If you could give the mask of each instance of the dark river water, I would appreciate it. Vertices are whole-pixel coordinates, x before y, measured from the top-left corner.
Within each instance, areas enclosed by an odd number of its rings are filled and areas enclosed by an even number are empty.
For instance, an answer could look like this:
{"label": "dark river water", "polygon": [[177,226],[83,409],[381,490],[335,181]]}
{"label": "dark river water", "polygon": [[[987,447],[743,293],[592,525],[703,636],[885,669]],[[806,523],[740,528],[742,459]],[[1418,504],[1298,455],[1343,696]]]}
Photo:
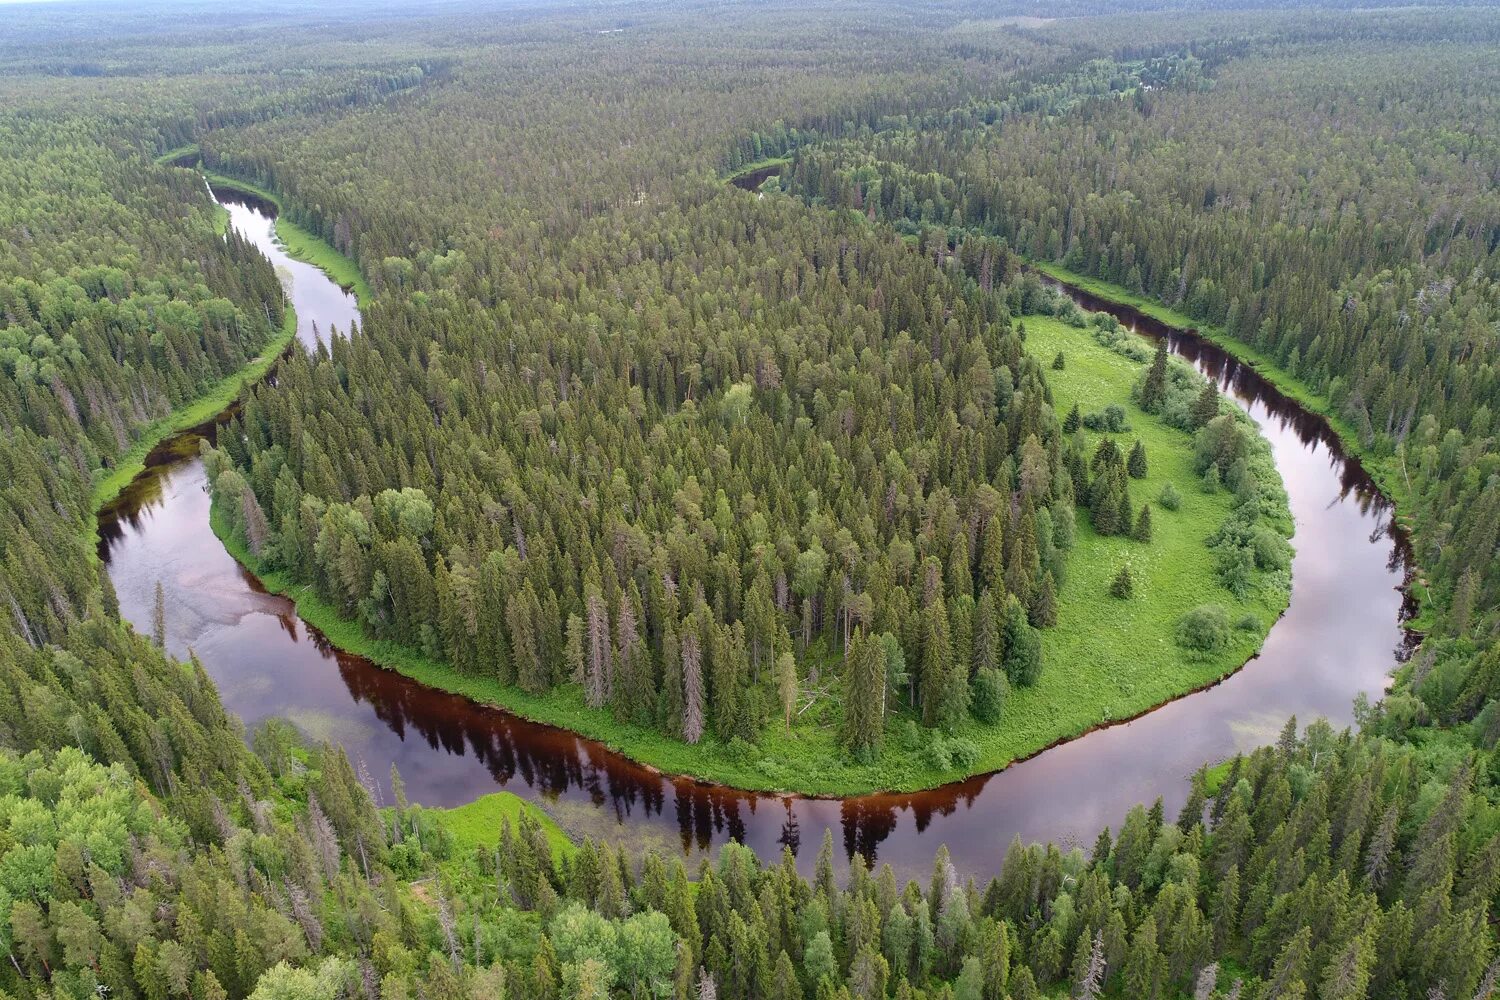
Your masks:
{"label": "dark river water", "polygon": [[[1081,295],[1081,304],[1113,312],[1146,336],[1167,336],[1174,352],[1193,361],[1247,409],[1271,443],[1296,519],[1293,591],[1289,611],[1272,629],[1261,655],[1228,680],[1136,719],[1088,734],[1005,770],[926,792],[827,800],[750,793],[659,775],[590,741],[429,689],[334,649],[297,618],[289,601],[268,593],[226,553],[209,528],[209,501],[194,434],[177,437],[153,453],[146,473],[100,517],[100,546],[126,619],[149,630],[156,583],[164,589],[168,646],[176,655],[198,654],[226,703],[251,728],[270,715],[285,716],[312,738],[337,741],[384,786],[392,763],[400,768],[409,797],[426,805],[454,806],[501,787],[539,802],[572,833],[696,856],[731,838],[770,858],[790,844],[808,869],[826,829],[846,853],[858,850],[911,876],[928,871],[938,845],[947,844],[960,873],[994,873],[1012,837],[1090,846],[1100,827],[1118,825],[1131,804],[1163,797],[1170,817],[1187,796],[1187,777],[1200,765],[1272,741],[1290,714],[1348,724],[1357,692],[1379,696],[1402,649],[1407,548],[1391,522],[1391,508],[1325,425],[1210,344]],[[289,259],[275,242],[271,206],[226,192],[217,194],[238,227],[288,274],[303,344],[332,329],[347,331],[359,320],[355,300],[315,268]]]}

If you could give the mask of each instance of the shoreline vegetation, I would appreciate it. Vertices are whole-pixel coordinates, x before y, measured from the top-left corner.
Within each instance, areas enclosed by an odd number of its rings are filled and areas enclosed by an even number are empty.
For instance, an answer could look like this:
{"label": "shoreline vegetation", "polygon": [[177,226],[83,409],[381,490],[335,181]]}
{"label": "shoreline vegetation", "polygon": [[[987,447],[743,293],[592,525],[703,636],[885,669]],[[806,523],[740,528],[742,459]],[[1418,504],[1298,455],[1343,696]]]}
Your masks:
{"label": "shoreline vegetation", "polygon": [[[263,379],[296,338],[298,319],[291,302],[286,303],[282,327],[255,358],[190,402],[179,407],[147,427],[93,486],[90,503],[96,515],[89,534],[97,534],[97,513],[112,503],[145,468],[145,461],[151,451],[175,435],[211,421],[233,404],[245,388]],[[373,294],[355,262],[310,232],[285,219],[280,198],[273,193],[233,177],[205,170],[201,171],[211,184],[243,191],[277,206],[276,234],[289,256],[320,268],[343,287],[351,289],[362,307],[368,304]],[[196,144],[174,149],[155,158],[155,162],[163,165],[197,151]]]}
{"label": "shoreline vegetation", "polygon": [[[1164,304],[1107,281],[1073,271],[1053,262],[1027,259],[1027,265],[1054,280],[1105,301],[1132,308],[1175,329],[1201,336],[1255,371],[1280,392],[1323,420],[1337,437],[1346,453],[1355,458],[1374,480],[1381,493],[1394,507],[1394,520],[1408,534],[1415,527],[1408,492],[1404,487],[1400,470],[1390,457],[1375,456],[1362,444],[1355,429],[1332,409],[1328,398],[1284,370],[1272,358],[1211,325],[1205,325]],[[1402,625],[1410,632],[1425,634],[1430,628],[1430,610],[1424,572],[1417,566],[1406,592],[1417,602],[1416,614]]]}
{"label": "shoreline vegetation", "polygon": [[732,183],[737,179],[761,171],[785,166],[790,164],[793,160],[792,156],[787,155],[772,157],[767,157],[741,166],[725,174],[720,180],[724,183]]}
{"label": "shoreline vegetation", "polygon": [[113,502],[145,470],[145,462],[151,451],[173,436],[212,421],[232,405],[246,387],[262,380],[295,339],[298,321],[295,310],[287,303],[281,328],[254,359],[191,402],[177,408],[147,427],[132,445],[116,462],[94,486],[91,500],[96,516],[93,532],[97,533],[97,515],[100,510]]}
{"label": "shoreline vegetation", "polygon": [[[215,508],[211,526],[231,554],[271,591],[292,599],[300,616],[336,646],[425,685],[596,741],[655,772],[747,790],[825,797],[920,791],[994,772],[1098,729],[1140,717],[1171,701],[1217,684],[1253,659],[1290,597],[1285,581],[1259,585],[1246,600],[1235,600],[1216,582],[1214,552],[1205,544],[1232,507],[1228,492],[1206,495],[1193,464],[1193,437],[1148,415],[1130,400],[1131,389],[1145,365],[1099,343],[1090,332],[1049,317],[1027,316],[1028,350],[1045,362],[1063,350],[1071,370],[1052,373],[1059,419],[1075,401],[1096,408],[1115,402],[1129,412],[1130,431],[1110,435],[1128,449],[1135,438],[1145,441],[1154,469],[1137,492],[1152,505],[1167,482],[1186,498],[1181,513],[1157,509],[1157,536],[1149,547],[1122,537],[1102,538],[1080,517],[1073,577],[1059,594],[1059,625],[1042,633],[1045,666],[1037,686],[1012,690],[1000,723],[986,726],[969,719],[949,736],[936,735],[904,717],[889,724],[885,751],[873,761],[856,762],[840,755],[830,727],[802,726],[759,746],[708,737],[693,747],[651,729],[618,722],[606,711],[587,708],[577,684],[534,696],[490,678],[466,675],[409,647],[369,636],[306,586],[256,560]],[[1186,653],[1171,642],[1179,618],[1211,592],[1218,593],[1239,623],[1225,646],[1209,656]],[[1125,603],[1109,598],[1109,583],[1126,561],[1138,576],[1138,598]]]}

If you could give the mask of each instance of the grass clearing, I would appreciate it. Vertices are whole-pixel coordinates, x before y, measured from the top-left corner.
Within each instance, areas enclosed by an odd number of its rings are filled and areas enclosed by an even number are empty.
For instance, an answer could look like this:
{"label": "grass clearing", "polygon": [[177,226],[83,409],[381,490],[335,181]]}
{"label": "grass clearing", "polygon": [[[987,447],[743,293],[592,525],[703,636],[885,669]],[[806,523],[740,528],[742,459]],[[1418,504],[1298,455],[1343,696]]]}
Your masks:
{"label": "grass clearing", "polygon": [[[882,755],[870,763],[851,760],[837,744],[833,726],[806,723],[786,732],[778,721],[769,726],[759,747],[732,747],[709,737],[692,747],[654,730],[618,723],[609,712],[587,708],[576,685],[534,696],[486,677],[464,675],[408,647],[372,638],[305,586],[256,562],[215,513],[214,528],[237,559],[257,572],[266,587],[293,599],[301,616],[337,646],[422,683],[592,738],[647,766],[741,788],[845,796],[883,790],[911,791],[994,770],[1102,724],[1130,718],[1239,669],[1258,648],[1290,596],[1284,581],[1273,581],[1240,603],[1219,585],[1214,557],[1204,543],[1230,511],[1230,493],[1205,494],[1193,465],[1192,438],[1137,409],[1128,398],[1141,366],[1097,343],[1090,333],[1049,318],[1028,317],[1028,350],[1047,364],[1060,349],[1067,357],[1066,370],[1048,372],[1057,411],[1064,415],[1076,400],[1087,411],[1115,402],[1126,408],[1133,431],[1116,435],[1126,452],[1137,436],[1146,444],[1150,469],[1147,479],[1130,483],[1136,507],[1172,482],[1183,498],[1176,513],[1154,506],[1155,532],[1151,544],[1098,535],[1082,516],[1068,579],[1059,596],[1059,626],[1043,634],[1045,666],[1036,687],[1013,690],[1000,723],[990,727],[971,720],[956,732],[980,750],[972,766],[938,768],[925,757],[933,735],[903,720],[890,726]],[[1173,642],[1179,617],[1206,600],[1223,604],[1233,621],[1253,615],[1254,630],[1235,629],[1229,647],[1209,658],[1187,654]],[[1136,577],[1136,598],[1121,602],[1108,596],[1109,583],[1126,560]]]}
{"label": "grass clearing", "polygon": [[513,827],[518,828],[521,815],[526,814],[541,824],[555,857],[569,856],[577,848],[557,823],[542,809],[512,793],[503,791],[485,795],[465,805],[455,808],[432,810],[440,823],[453,836],[453,856],[464,856],[481,847],[493,848],[498,844],[502,821],[509,820]]}
{"label": "grass clearing", "polygon": [[[1407,483],[1397,459],[1373,455],[1362,443],[1352,424],[1335,412],[1328,398],[1282,368],[1272,356],[1231,336],[1222,329],[1200,323],[1183,313],[1154,300],[1107,281],[1082,274],[1050,262],[1031,261],[1029,266],[1057,280],[1080,289],[1100,299],[1132,307],[1151,317],[1176,328],[1195,332],[1252,368],[1285,395],[1323,418],[1339,439],[1346,453],[1355,456],[1375,481],[1380,490],[1395,506],[1395,519],[1410,533],[1415,525]],[[1426,589],[1418,579],[1409,591],[1417,600],[1417,615],[1403,625],[1413,631],[1426,632],[1430,619]]]}

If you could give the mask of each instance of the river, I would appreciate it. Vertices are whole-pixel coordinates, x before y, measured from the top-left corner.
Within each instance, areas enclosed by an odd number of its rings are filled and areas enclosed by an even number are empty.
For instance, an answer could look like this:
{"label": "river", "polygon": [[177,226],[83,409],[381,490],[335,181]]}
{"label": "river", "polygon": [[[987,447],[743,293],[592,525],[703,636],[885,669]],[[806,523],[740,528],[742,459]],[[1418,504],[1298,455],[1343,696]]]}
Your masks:
{"label": "river", "polygon": [[[910,877],[925,873],[939,844],[947,844],[961,874],[993,874],[1012,837],[1090,846],[1100,827],[1117,827],[1130,805],[1160,796],[1173,816],[1187,795],[1186,777],[1201,765],[1271,741],[1289,716],[1348,724],[1357,692],[1379,696],[1402,649],[1408,548],[1392,523],[1390,507],[1325,424],[1212,345],[1075,292],[1084,306],[1111,311],[1144,336],[1166,336],[1174,353],[1188,358],[1244,406],[1269,440],[1287,488],[1296,525],[1292,600],[1258,657],[1230,679],[1128,722],[1093,732],[1004,770],[926,792],[827,800],[752,793],[662,776],[586,739],[429,689],[332,647],[297,617],[289,600],[269,594],[230,557],[209,528],[209,499],[196,443],[212,426],[174,437],[153,452],[141,477],[101,515],[99,547],[127,620],[148,631],[158,581],[164,590],[168,650],[182,657],[194,651],[218,686],[224,704],[251,728],[269,716],[285,716],[311,737],[340,742],[382,787],[377,792],[389,803],[388,772],[396,764],[412,800],[434,806],[454,806],[501,787],[538,802],[572,833],[697,857],[728,839],[741,840],[769,859],[790,845],[808,870],[826,829],[845,855],[856,849]],[[228,191],[214,193],[237,227],[289,274],[302,344],[358,323],[356,300],[312,266],[290,259],[275,241],[272,205]]]}

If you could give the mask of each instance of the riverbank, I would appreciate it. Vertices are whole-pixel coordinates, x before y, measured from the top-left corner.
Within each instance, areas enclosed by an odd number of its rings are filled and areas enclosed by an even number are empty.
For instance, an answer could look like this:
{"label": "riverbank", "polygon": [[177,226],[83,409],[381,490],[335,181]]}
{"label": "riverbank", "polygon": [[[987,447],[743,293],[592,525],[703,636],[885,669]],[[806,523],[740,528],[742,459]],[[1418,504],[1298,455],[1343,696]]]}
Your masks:
{"label": "riverbank", "polygon": [[[1411,497],[1397,462],[1393,458],[1374,455],[1362,442],[1354,427],[1333,409],[1330,399],[1282,368],[1273,357],[1229,335],[1226,331],[1197,321],[1179,311],[1113,283],[1076,272],[1055,263],[1029,260],[1027,265],[1058,282],[1096,298],[1133,309],[1175,329],[1202,337],[1251,368],[1280,392],[1320,417],[1331,429],[1346,452],[1357,459],[1395,509],[1395,519],[1408,534],[1416,529]],[[1419,566],[1408,586],[1408,595],[1417,602],[1416,614],[1403,624],[1410,632],[1425,633],[1428,613],[1425,577]]]}
{"label": "riverbank", "polygon": [[[233,557],[258,577],[265,589],[293,600],[300,617],[338,647],[422,684],[593,740],[654,770],[743,789],[828,797],[925,790],[996,770],[1098,728],[1139,716],[1166,702],[1220,681],[1252,657],[1289,598],[1284,581],[1260,588],[1238,602],[1217,586],[1214,556],[1205,543],[1232,509],[1229,493],[1205,494],[1193,465],[1193,439],[1134,407],[1129,394],[1143,366],[1097,343],[1090,333],[1047,318],[1028,317],[1028,349],[1047,364],[1059,349],[1069,356],[1065,371],[1051,373],[1060,418],[1076,400],[1091,410],[1116,402],[1128,412],[1132,432],[1118,436],[1127,450],[1136,437],[1145,442],[1152,468],[1145,480],[1132,481],[1136,506],[1151,500],[1157,528],[1151,543],[1097,535],[1081,516],[1070,580],[1059,595],[1059,626],[1043,633],[1044,667],[1037,686],[1014,691],[998,726],[968,720],[951,736],[940,736],[902,719],[891,724],[882,756],[865,764],[848,759],[830,725],[769,726],[759,746],[721,743],[711,737],[692,747],[655,730],[619,723],[608,712],[588,708],[576,686],[534,696],[484,677],[463,675],[409,647],[372,638],[312,590],[254,558],[215,509],[210,525]],[[1209,657],[1188,654],[1172,642],[1179,618],[1210,595],[1237,620],[1253,620],[1253,626],[1237,629],[1224,647]],[[1109,582],[1127,560],[1140,583],[1139,599],[1123,603],[1108,597]],[[1182,510],[1168,513],[1153,502],[1169,481],[1183,498]]]}
{"label": "riverbank", "polygon": [[544,809],[512,793],[502,791],[481,796],[464,806],[432,810],[452,838],[450,855],[455,858],[471,856],[479,847],[492,850],[498,845],[502,822],[509,821],[513,828],[518,828],[522,816],[526,815],[539,824],[552,850],[554,858],[569,857],[578,847]]}
{"label": "riverbank", "polygon": [[274,205],[276,209],[275,228],[276,236],[289,256],[318,267],[343,288],[354,293],[361,309],[373,300],[373,292],[356,262],[313,233],[288,218],[281,198],[274,192],[248,181],[200,167],[200,171],[212,187],[245,193]]}
{"label": "riverbank", "polygon": [[770,157],[746,164],[722,177],[721,181],[725,183],[733,183],[750,175],[763,172],[768,176],[773,172],[777,172],[792,162],[792,157],[788,156]]}
{"label": "riverbank", "polygon": [[[196,398],[149,425],[96,484],[90,497],[95,516],[87,531],[91,539],[97,532],[98,510],[110,504],[145,468],[145,462],[152,450],[174,435],[209,422],[228,408],[245,388],[265,378],[296,337],[298,320],[290,301],[285,305],[282,327],[255,358]],[[343,286],[352,289],[362,307],[373,294],[354,261],[302,228],[283,220],[280,199],[273,193],[246,182],[220,174],[203,171],[211,184],[250,194],[277,206],[276,234],[289,256],[321,268]],[[197,152],[197,146],[186,146],[158,156],[157,163],[166,163]]]}
{"label": "riverbank", "polygon": [[[1102,438],[1112,438],[1123,454],[1138,440],[1146,447],[1147,477],[1129,481],[1134,507],[1151,506],[1152,541],[1099,535],[1080,510],[1077,543],[1068,564],[1068,582],[1058,596],[1058,626],[1043,633],[1044,671],[1037,687],[1013,690],[1004,725],[1025,722],[1041,734],[1061,711],[1074,727],[1104,725],[1213,683],[1239,670],[1259,652],[1270,629],[1290,603],[1291,577],[1286,572],[1257,572],[1253,588],[1240,600],[1221,584],[1216,553],[1206,544],[1235,509],[1235,497],[1226,487],[1207,493],[1196,466],[1193,436],[1138,408],[1129,393],[1145,366],[1099,346],[1091,333],[1051,317],[1026,316],[1026,350],[1045,364],[1061,352],[1066,367],[1046,373],[1057,413],[1066,414],[1076,403],[1085,415],[1113,402],[1124,408],[1129,431],[1111,434],[1087,432],[1087,456]],[[1190,611],[1203,604],[1221,605],[1234,627],[1226,646],[1207,656],[1182,650],[1174,641],[1179,622]],[[1284,538],[1292,534],[1292,518],[1280,483],[1267,492],[1280,496],[1276,517],[1264,517]],[[1124,601],[1110,596],[1111,581],[1128,564],[1134,583],[1134,596]],[[1181,499],[1175,511],[1158,499],[1169,483]],[[1276,475],[1268,451],[1257,475]]]}
{"label": "riverbank", "polygon": [[[172,436],[212,421],[232,404],[246,387],[263,379],[285,352],[296,336],[298,320],[295,312],[289,303],[285,306],[282,327],[254,359],[196,399],[179,407],[146,428],[132,445],[94,486],[91,499],[96,521],[99,510],[115,500],[120,494],[145,468],[145,462],[151,451]],[[97,534],[97,524],[90,525],[90,535]]]}

